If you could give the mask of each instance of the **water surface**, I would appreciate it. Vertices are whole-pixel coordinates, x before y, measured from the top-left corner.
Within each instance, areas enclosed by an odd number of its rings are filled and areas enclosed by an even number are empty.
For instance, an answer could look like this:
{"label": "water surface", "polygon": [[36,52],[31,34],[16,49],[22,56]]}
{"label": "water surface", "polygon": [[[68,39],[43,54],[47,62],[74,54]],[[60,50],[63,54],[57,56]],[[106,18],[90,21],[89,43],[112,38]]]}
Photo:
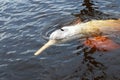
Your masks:
{"label": "water surface", "polygon": [[[79,17],[83,20],[86,21],[93,19],[99,19],[120,18],[120,0],[92,0],[94,1],[88,0],[0,0],[0,80],[119,80],[120,78],[120,51],[119,49],[114,51],[108,52],[100,52],[90,48],[83,46],[82,42],[80,40],[76,40],[60,45],[53,46],[46,50],[39,56],[37,56],[37,57],[33,55],[35,51],[39,49],[40,47],[46,43],[51,32],[57,29],[66,24],[71,22],[75,19]],[[108,35],[112,38],[115,42],[120,43],[120,33],[116,33]]]}

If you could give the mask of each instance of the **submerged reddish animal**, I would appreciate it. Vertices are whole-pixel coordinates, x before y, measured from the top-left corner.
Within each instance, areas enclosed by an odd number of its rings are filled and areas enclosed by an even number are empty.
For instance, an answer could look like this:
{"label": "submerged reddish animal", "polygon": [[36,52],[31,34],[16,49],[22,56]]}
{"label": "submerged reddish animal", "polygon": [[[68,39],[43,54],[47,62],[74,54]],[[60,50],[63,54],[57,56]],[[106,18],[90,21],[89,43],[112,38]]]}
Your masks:
{"label": "submerged reddish animal", "polygon": [[92,48],[95,48],[100,51],[109,51],[114,50],[120,48],[120,45],[115,42],[107,37],[101,36],[97,36],[99,37],[90,38],[85,41],[84,40],[84,45]]}

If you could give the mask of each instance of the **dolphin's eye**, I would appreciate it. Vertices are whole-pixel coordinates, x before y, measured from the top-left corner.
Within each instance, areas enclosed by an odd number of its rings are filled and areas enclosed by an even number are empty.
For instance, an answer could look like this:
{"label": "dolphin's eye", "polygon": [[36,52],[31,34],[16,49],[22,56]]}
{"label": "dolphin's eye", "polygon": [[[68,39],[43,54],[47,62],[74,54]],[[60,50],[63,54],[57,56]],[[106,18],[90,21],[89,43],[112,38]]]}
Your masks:
{"label": "dolphin's eye", "polygon": [[60,30],[63,31],[65,30],[61,28]]}

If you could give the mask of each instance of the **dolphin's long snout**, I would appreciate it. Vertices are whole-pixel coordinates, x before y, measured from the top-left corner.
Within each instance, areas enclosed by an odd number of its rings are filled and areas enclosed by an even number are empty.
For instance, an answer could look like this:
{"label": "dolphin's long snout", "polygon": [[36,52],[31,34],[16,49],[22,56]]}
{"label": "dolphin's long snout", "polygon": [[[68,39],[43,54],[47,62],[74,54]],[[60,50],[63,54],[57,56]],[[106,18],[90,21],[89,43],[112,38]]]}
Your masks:
{"label": "dolphin's long snout", "polygon": [[39,55],[40,54],[46,49],[52,45],[54,45],[56,42],[56,40],[49,40],[46,44],[42,46],[39,50],[34,53],[34,55]]}

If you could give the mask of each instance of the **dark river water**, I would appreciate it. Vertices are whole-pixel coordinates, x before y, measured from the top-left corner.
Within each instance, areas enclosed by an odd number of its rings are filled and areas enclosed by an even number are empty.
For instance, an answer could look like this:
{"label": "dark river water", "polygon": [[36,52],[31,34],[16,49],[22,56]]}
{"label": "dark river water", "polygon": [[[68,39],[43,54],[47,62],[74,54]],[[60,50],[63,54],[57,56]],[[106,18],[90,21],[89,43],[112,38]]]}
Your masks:
{"label": "dark river water", "polygon": [[[37,50],[48,41],[48,38],[51,32],[64,25],[65,25],[70,22],[79,17],[83,20],[86,21],[93,19],[103,19],[116,18],[120,18],[120,0],[66,0],[0,0],[0,80],[120,80],[120,49],[108,52],[100,52],[84,46],[82,44],[79,40],[75,40],[70,42],[67,42],[63,44],[55,45],[51,47],[44,51],[41,55],[37,56],[34,56],[35,51]],[[120,33],[116,33],[108,35],[118,43],[120,43]]]}

